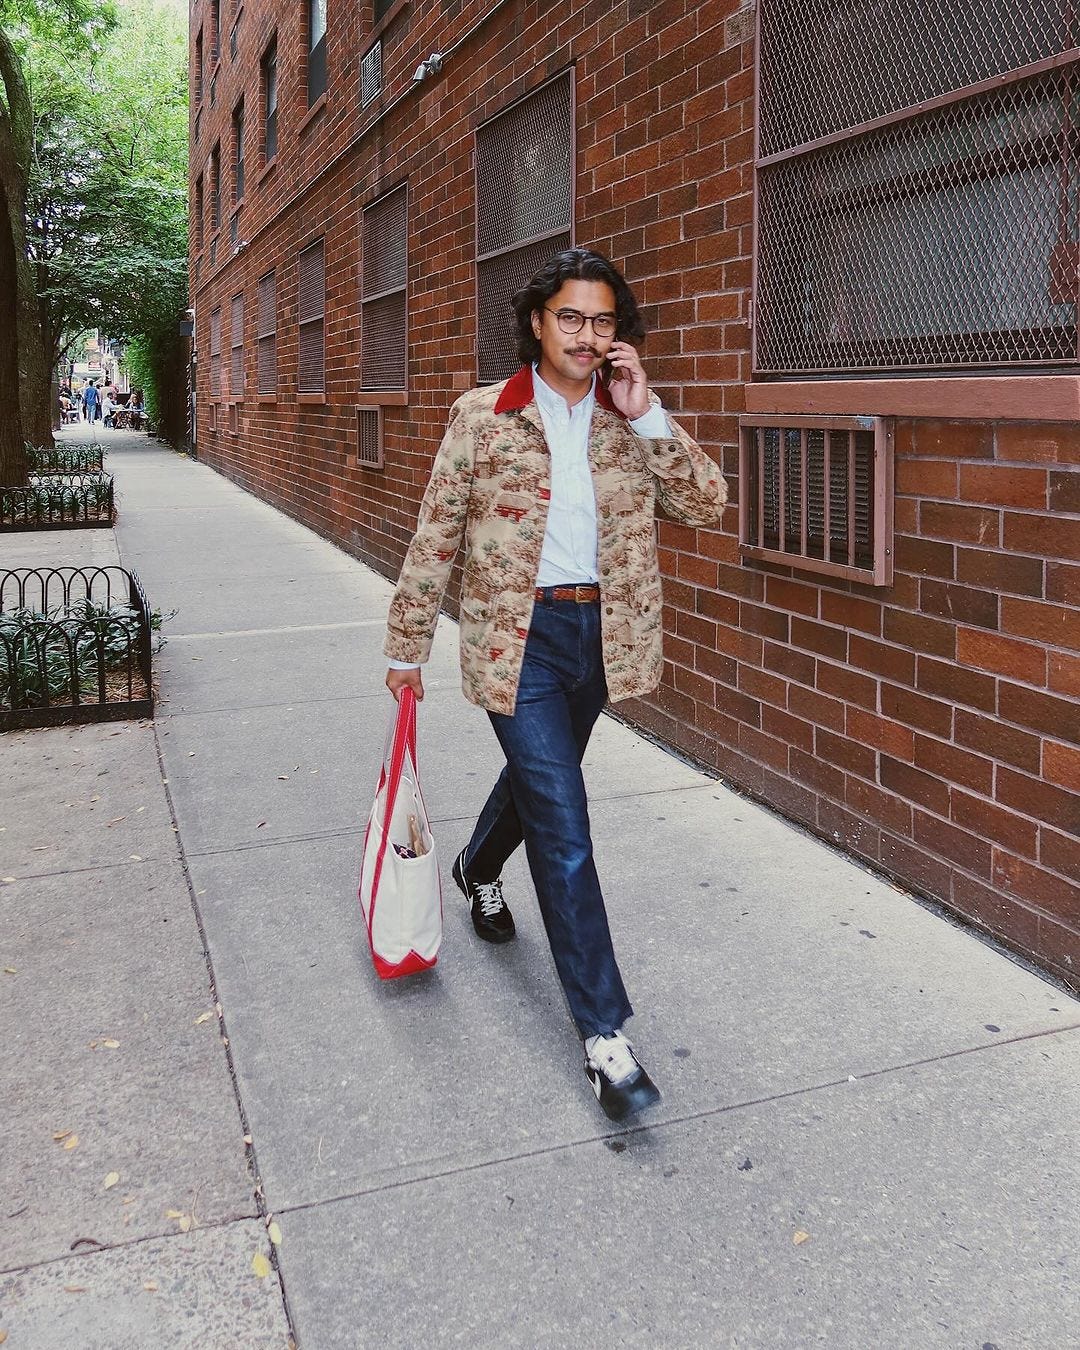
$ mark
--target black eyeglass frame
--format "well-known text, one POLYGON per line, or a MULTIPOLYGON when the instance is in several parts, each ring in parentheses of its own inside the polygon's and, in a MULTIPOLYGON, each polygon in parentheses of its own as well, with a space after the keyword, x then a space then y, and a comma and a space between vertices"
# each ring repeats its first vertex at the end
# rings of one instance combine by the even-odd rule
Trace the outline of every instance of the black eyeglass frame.
POLYGON ((562 309, 556 310, 544 305, 545 311, 555 316, 560 331, 568 335, 573 335, 582 331, 586 322, 591 324, 594 335, 598 337, 614 337, 618 329, 618 319, 616 314, 605 312, 593 315, 588 315, 573 309, 562 309), (598 320, 611 325, 610 332, 603 332, 597 325, 598 320), (565 321, 575 319, 580 321, 573 327, 567 327, 565 321))

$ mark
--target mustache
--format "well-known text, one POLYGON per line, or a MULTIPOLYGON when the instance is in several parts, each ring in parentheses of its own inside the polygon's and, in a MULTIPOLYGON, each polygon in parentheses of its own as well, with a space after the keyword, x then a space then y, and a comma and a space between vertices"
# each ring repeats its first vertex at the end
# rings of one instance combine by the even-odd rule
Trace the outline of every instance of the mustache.
POLYGON ((570 349, 566 349, 567 353, 572 355, 587 354, 595 359, 599 359, 599 354, 594 347, 579 345, 570 349))

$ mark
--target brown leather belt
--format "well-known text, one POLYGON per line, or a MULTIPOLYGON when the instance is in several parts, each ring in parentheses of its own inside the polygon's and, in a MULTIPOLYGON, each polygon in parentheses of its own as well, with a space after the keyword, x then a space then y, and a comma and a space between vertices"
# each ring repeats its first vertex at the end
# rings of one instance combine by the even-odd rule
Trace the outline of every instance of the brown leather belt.
POLYGON ((536 587, 535 595, 538 601, 550 600, 561 601, 569 601, 579 603, 594 603, 600 600, 600 592, 598 584, 593 583, 568 586, 536 587))

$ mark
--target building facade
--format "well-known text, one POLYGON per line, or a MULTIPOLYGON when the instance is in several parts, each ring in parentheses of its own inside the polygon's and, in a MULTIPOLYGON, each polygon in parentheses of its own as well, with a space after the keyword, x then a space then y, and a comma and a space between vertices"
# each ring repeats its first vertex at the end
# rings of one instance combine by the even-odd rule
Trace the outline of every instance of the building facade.
POLYGON ((665 404, 725 467, 733 503, 720 530, 658 526, 665 581, 666 670, 659 692, 616 710, 750 793, 1080 985, 1080 346, 1080 33, 1065 0, 976 0, 971 6, 770 0, 611 0, 553 7, 522 0, 382 0, 350 6, 326 0, 192 0, 191 283, 195 314, 197 447, 200 458, 382 571, 396 576, 450 404, 462 390, 512 373, 509 296, 553 250, 575 242, 607 252, 633 283, 650 327, 645 363, 665 404))

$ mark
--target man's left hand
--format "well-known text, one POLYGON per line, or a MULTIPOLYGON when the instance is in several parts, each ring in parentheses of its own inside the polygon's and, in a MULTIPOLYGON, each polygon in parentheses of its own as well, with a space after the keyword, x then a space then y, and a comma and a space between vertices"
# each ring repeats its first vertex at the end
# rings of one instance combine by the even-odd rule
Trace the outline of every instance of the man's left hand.
POLYGON ((648 382, 638 352, 630 343, 616 341, 611 344, 607 357, 613 368, 613 376, 608 387, 611 398, 617 409, 629 420, 634 420, 644 415, 650 408, 648 382))

